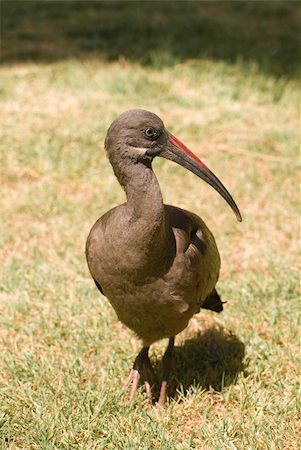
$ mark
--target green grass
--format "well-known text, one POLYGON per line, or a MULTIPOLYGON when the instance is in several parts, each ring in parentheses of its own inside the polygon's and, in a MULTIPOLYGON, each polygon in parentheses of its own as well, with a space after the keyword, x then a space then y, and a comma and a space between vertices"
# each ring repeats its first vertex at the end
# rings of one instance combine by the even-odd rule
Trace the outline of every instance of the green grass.
MULTIPOLYGON (((0 441, 3 449, 229 449, 299 449, 300 423, 298 419, 300 352, 299 312, 300 298, 298 233, 300 229, 298 121, 298 60, 295 56, 297 8, 296 2, 188 3, 182 16, 178 14, 181 3, 148 3, 138 10, 132 3, 14 2, 3 2, 3 65, 1 69, 1 178, 0 379, 0 441), (202 215, 216 237, 223 263, 218 288, 227 304, 222 316, 205 311, 193 318, 187 330, 177 337, 169 404, 164 411, 148 406, 142 389, 133 405, 127 407, 121 387, 140 345, 133 334, 119 323, 107 300, 99 295, 90 278, 84 256, 85 239, 94 221, 105 211, 125 200, 106 158, 102 147, 108 125, 124 109, 140 106, 160 114, 168 128, 204 159, 230 190, 243 213, 243 223, 237 223, 230 209, 211 188, 179 167, 158 159, 154 164, 166 203, 176 204, 202 215), (159 46, 161 34, 147 34, 165 19, 171 25, 190 17, 192 27, 186 26, 187 42, 178 36, 179 25, 167 33, 165 48, 159 46), (131 34, 137 15, 142 15, 148 28, 144 39, 136 46, 131 34), (224 24, 219 39, 211 41, 215 29, 212 24, 224 24), (241 39, 232 47, 234 30, 241 32, 241 39), (153 12, 155 22, 145 21, 153 12), (99 12, 105 17, 98 27, 99 12)), ((151 349, 151 359, 159 375, 165 342, 159 342, 151 349)))

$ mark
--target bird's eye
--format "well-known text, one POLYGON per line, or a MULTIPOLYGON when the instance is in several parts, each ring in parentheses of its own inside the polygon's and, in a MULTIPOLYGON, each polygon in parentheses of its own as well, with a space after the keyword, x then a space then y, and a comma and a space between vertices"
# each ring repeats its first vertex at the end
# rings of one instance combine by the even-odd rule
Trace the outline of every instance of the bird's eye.
POLYGON ((149 127, 145 129, 145 134, 147 138, 149 138, 153 139, 157 137, 157 131, 153 128, 149 127))

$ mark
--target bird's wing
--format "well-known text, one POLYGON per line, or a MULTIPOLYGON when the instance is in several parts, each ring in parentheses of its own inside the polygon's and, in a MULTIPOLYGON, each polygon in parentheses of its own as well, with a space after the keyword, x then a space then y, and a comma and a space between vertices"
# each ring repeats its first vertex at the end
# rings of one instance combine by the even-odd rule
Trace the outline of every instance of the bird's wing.
POLYGON ((220 263, 220 259, 214 237, 201 218, 195 214, 173 206, 166 205, 166 211, 176 239, 177 254, 172 268, 169 274, 169 278, 172 285, 175 285, 175 291, 179 293, 183 292, 182 296, 189 305, 198 309, 204 305, 205 308, 213 309, 216 300, 215 295, 215 286, 219 275, 220 263))

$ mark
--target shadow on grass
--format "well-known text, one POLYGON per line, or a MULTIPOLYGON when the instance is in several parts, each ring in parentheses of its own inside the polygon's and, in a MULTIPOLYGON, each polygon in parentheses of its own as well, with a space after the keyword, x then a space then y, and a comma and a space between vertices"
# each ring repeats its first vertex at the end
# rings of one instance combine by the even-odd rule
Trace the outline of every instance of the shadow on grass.
POLYGON ((200 333, 195 337, 186 341, 182 346, 175 349, 173 372, 176 378, 171 384, 170 389, 171 395, 175 395, 176 390, 181 386, 185 394, 192 385, 200 386, 204 389, 208 389, 211 387, 215 390, 220 391, 226 386, 235 383, 237 376, 244 368, 243 363, 245 352, 244 344, 233 334, 228 332, 222 327, 218 329, 214 328, 206 330, 204 333, 200 333))
MULTIPOLYGON (((203 332, 199 331, 196 336, 187 340, 180 346, 175 347, 172 372, 169 388, 169 397, 173 398, 177 398, 181 395, 185 396, 192 386, 206 390, 213 389, 220 392, 224 387, 235 384, 238 374, 244 370, 244 365, 243 361, 245 354, 245 347, 235 334, 232 333, 220 326, 207 329, 203 332)), ((163 375, 160 372, 162 368, 162 364, 159 359, 154 365, 154 369, 158 374, 159 381, 163 375)))
POLYGON ((300 21, 301 7, 298 2, 276 1, 278 2, 258 1, 239 2, 235 1, 130 1, 53 1, 48 0, 29 1, 3 0, 1 4, 1 59, 4 64, 23 61, 48 62, 69 58, 83 59, 89 57, 112 61, 122 59, 156 67, 170 66, 188 59, 208 59, 220 61, 234 62, 238 61, 255 63, 260 70, 279 76, 295 77, 300 71, 300 21))

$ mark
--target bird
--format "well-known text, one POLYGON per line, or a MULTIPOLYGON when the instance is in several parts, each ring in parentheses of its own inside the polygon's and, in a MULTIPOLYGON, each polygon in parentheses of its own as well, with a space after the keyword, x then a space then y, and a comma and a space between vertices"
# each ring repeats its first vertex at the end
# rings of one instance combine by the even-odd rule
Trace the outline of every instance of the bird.
POLYGON ((125 191, 126 199, 124 203, 109 210, 93 225, 86 242, 86 257, 89 270, 98 290, 107 298, 117 314, 118 319, 140 339, 142 347, 136 358, 124 386, 128 390, 129 402, 133 401, 142 376, 144 380, 146 395, 150 403, 154 403, 152 388, 153 369, 149 357, 149 348, 155 342, 165 338, 170 339, 162 360, 162 379, 158 401, 159 406, 166 403, 169 378, 171 373, 175 336, 186 328, 191 317, 203 308, 219 312, 223 310, 223 303, 216 289, 220 268, 220 257, 213 234, 202 219, 196 214, 174 206, 164 204, 158 180, 152 168, 154 158, 161 157, 179 164, 212 186, 231 207, 238 221, 242 220, 240 212, 230 193, 208 167, 176 137, 166 129, 162 121, 155 113, 142 109, 131 109, 124 112, 111 123, 105 139, 105 150, 119 184, 125 191))

